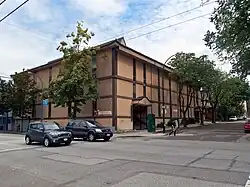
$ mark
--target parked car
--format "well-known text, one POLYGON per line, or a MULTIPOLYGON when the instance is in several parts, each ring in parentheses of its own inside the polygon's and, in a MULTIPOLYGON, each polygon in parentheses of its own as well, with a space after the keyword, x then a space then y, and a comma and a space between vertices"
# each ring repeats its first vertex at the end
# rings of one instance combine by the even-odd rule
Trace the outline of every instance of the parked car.
POLYGON ((247 119, 244 125, 244 131, 245 133, 250 132, 250 119, 247 119))
POLYGON ((38 142, 43 144, 45 147, 49 147, 51 145, 64 143, 66 145, 70 145, 72 141, 72 135, 71 133, 60 128, 56 123, 46 122, 33 122, 29 124, 27 130, 25 137, 25 142, 28 146, 29 145, 34 142, 38 142))
POLYGON ((229 119, 229 121, 237 121, 238 120, 236 116, 230 116, 229 119))
POLYGON ((73 138, 81 138, 86 139, 89 141, 93 141, 97 139, 104 139, 104 141, 109 141, 110 139, 113 135, 111 128, 105 127, 98 123, 94 121, 93 123, 88 122, 90 121, 84 120, 73 120, 68 123, 65 129, 72 133, 73 138))
POLYGON ((246 120, 247 119, 246 116, 241 116, 236 119, 240 120, 246 120))

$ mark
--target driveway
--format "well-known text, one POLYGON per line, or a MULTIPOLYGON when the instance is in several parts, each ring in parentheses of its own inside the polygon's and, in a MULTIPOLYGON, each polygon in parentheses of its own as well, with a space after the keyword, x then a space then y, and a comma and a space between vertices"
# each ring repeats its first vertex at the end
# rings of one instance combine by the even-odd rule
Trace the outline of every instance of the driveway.
MULTIPOLYGON (((14 135, 0 134, 0 174, 1 186, 8 187, 21 187, 26 186, 33 187, 81 187, 85 186, 90 187, 127 187, 131 186, 136 187, 164 187, 168 186, 179 187, 185 186, 190 187, 210 186, 217 187, 237 187, 244 186, 248 178, 250 167, 250 145, 246 142, 237 142, 237 137, 233 140, 223 141, 200 140, 177 139, 182 137, 182 135, 178 135, 176 139, 151 139, 137 138, 115 139, 109 142, 92 142, 74 141, 70 147, 65 146, 45 148, 39 145, 25 146, 22 135, 14 135)), ((215 133, 214 126, 207 130, 211 134, 215 133)), ((238 127, 231 133, 241 133, 238 127)), ((197 131, 192 129, 182 133, 189 133, 197 131)), ((199 132, 203 132, 207 129, 197 128, 199 132)), ((216 131, 227 130, 223 128, 216 131)))

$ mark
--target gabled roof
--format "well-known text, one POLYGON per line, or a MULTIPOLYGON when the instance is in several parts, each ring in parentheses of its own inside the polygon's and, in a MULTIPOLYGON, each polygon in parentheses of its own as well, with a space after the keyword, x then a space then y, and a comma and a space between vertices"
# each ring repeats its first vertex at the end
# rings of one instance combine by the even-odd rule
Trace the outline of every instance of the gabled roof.
MULTIPOLYGON (((172 71, 172 68, 154 59, 139 52, 127 46, 125 41, 124 37, 120 37, 122 38, 115 39, 104 43, 96 46, 94 46, 103 49, 103 48, 118 47, 118 50, 131 55, 142 60, 154 65, 160 68, 164 68, 166 70, 170 72, 172 71)), ((62 58, 55 59, 47 63, 37 67, 31 69, 28 71, 32 71, 34 72, 45 68, 52 67, 60 63, 63 58, 61 57, 62 58)))

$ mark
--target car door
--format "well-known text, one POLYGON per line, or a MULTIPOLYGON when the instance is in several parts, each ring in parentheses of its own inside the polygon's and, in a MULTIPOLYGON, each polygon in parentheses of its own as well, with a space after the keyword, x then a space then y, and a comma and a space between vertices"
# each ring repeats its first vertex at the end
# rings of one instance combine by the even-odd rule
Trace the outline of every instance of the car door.
POLYGON ((28 130, 28 134, 29 134, 33 142, 34 141, 38 141, 38 138, 37 140, 36 134, 37 124, 35 124, 31 123, 29 126, 28 130))
POLYGON ((71 127, 72 131, 71 131, 75 138, 76 137, 80 137, 78 138, 82 137, 82 131, 81 133, 82 130, 80 124, 80 122, 73 122, 72 125, 72 129, 71 127))
POLYGON ((39 142, 43 142, 44 136, 44 125, 42 123, 38 123, 37 126, 37 138, 39 142))
POLYGON ((88 133, 89 129, 89 127, 85 121, 81 121, 79 125, 80 125, 81 131, 81 135, 83 138, 87 138, 88 133))

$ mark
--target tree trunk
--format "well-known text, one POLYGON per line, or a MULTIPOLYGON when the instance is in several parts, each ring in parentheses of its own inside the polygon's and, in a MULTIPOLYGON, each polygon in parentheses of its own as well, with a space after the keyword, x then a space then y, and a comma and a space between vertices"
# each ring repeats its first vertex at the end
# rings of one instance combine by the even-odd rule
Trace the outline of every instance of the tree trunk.
POLYGON ((72 103, 70 102, 67 103, 68 107, 68 118, 71 118, 72 116, 72 103))
POLYGON ((204 125, 204 115, 203 108, 200 112, 200 125, 204 125))
POLYGON ((74 101, 73 106, 73 119, 76 119, 76 114, 77 108, 76 107, 76 103, 74 101))
POLYGON ((216 123, 216 108, 212 107, 212 123, 216 123))

